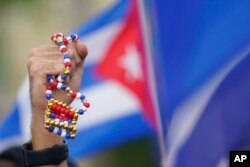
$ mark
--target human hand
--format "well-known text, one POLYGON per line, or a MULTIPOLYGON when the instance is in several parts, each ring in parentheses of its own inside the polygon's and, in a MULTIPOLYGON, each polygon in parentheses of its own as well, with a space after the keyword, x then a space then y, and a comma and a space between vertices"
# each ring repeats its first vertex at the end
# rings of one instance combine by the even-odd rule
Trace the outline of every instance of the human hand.
MULTIPOLYGON (((47 75, 51 74, 55 76, 62 74, 65 68, 63 61, 63 56, 60 51, 58 46, 54 45, 45 45, 31 50, 28 61, 28 65, 30 88, 30 93, 32 112, 31 133, 32 137, 33 149, 37 150, 47 148, 62 142, 62 138, 53 133, 49 133, 44 127, 44 118, 45 112, 47 105, 47 101, 45 97, 45 93, 47 82, 47 75)), ((84 45, 77 42, 68 44, 68 51, 71 56, 71 62, 72 64, 70 77, 68 83, 66 83, 73 91, 78 91, 80 87, 83 69, 83 64, 87 54, 87 49, 85 45, 84 45)), ((68 97, 65 92, 56 89, 53 93, 53 97, 68 104, 72 103, 72 98, 68 97)))

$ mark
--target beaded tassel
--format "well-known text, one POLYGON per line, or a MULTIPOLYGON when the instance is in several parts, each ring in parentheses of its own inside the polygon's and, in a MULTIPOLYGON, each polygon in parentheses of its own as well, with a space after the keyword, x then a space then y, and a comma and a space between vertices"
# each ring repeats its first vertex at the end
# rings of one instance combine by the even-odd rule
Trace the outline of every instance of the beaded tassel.
POLYGON ((70 36, 65 38, 62 33, 58 33, 51 36, 51 40, 57 45, 59 46, 60 51, 63 55, 65 68, 64 73, 56 77, 52 75, 48 75, 47 78, 48 84, 46 90, 46 97, 48 101, 47 109, 45 115, 45 126, 50 132, 55 133, 60 136, 69 139, 75 138, 76 132, 76 125, 78 118, 78 114, 82 115, 86 112, 90 105, 85 98, 85 96, 79 92, 74 91, 69 87, 64 84, 64 82, 68 77, 70 73, 72 64, 71 63, 70 54, 69 56, 68 50, 66 46, 68 43, 78 41, 79 37, 76 33, 70 36), (72 108, 67 104, 53 98, 52 94, 54 89, 58 89, 63 91, 69 96, 74 99, 78 99, 83 103, 82 108, 77 110, 72 108))

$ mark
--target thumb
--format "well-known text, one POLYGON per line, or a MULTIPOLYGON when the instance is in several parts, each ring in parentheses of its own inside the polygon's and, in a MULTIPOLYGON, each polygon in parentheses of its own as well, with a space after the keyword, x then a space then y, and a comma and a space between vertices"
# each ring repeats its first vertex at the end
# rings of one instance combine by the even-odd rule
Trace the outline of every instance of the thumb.
POLYGON ((75 45, 77 53, 80 57, 80 58, 84 60, 86 57, 88 53, 88 51, 86 45, 83 44, 78 41, 77 40, 75 45))

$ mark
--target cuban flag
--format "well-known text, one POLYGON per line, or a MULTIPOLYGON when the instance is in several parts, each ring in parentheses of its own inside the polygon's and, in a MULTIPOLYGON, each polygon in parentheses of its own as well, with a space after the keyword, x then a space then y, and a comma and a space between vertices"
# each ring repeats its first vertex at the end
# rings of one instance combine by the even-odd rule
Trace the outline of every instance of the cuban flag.
POLYGON ((205 0, 201 1, 197 0, 181 0, 177 1, 165 0, 166 1, 156 0, 148 6, 151 11, 148 13, 153 17, 157 19, 154 23, 154 38, 157 42, 154 46, 155 60, 159 69, 157 77, 162 82, 157 82, 162 124, 164 135, 165 147, 167 151, 165 165, 167 167, 229 167, 229 150, 250 150, 250 70, 250 0, 244 0, 237 1, 231 0, 205 0))
MULTIPOLYGON (((85 156, 91 155, 104 149, 110 148, 138 138, 154 135, 156 130, 156 123, 155 104, 152 99, 152 90, 149 82, 150 78, 148 64, 149 63, 146 52, 143 34, 143 27, 140 14, 139 4, 137 1, 121 0, 114 6, 105 11, 88 22, 78 27, 74 32, 78 33, 81 41, 88 46, 89 55, 86 60, 81 88, 81 92, 83 92, 91 103, 91 107, 85 115, 79 118, 78 125, 78 132, 75 140, 69 141, 70 147, 70 156, 73 158, 81 158, 85 156)), ((12 145, 21 144, 30 138, 30 134, 29 130, 31 113, 29 95, 29 90, 28 79, 26 78, 19 91, 15 102, 9 114, 6 118, 0 125, 0 151, 12 145)), ((73 102, 73 104, 77 109, 79 104, 73 102)))

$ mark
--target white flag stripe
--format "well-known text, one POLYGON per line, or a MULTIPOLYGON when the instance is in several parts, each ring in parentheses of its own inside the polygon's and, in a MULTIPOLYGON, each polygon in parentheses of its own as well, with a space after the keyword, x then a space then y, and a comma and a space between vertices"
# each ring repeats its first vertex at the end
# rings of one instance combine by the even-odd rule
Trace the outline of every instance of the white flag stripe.
MULTIPOLYGON (((78 126, 79 130, 80 130, 106 122, 133 114, 135 114, 139 112, 140 106, 138 99, 129 91, 124 87, 118 83, 113 81, 109 81, 102 84, 100 84, 94 87, 92 87, 82 92, 87 95, 87 99, 91 102, 91 106, 89 110, 82 116, 81 115, 78 123, 78 126)), ((76 101, 75 101, 71 104, 76 108, 80 108, 82 104, 76 101)))
POLYGON ((89 54, 86 60, 86 65, 92 65, 97 63, 102 60, 102 57, 104 57, 107 50, 110 46, 121 30, 124 25, 122 21, 120 20, 113 23, 112 23, 86 35, 80 37, 80 41, 84 43, 88 48, 88 52, 89 54))
MULTIPOLYGON (((80 91, 87 95, 87 98, 91 104, 91 108, 84 115, 79 118, 78 126, 79 130, 85 129, 114 119, 118 119, 127 115, 128 116, 132 114, 136 114, 140 110, 140 105, 138 100, 133 93, 129 91, 124 87, 118 83, 114 81, 107 81, 85 90, 80 91)), ((17 97, 17 102, 19 107, 21 123, 21 129, 23 136, 23 140, 28 140, 30 137, 30 132, 31 110, 30 104, 29 89, 28 78, 27 75, 22 85, 17 97)), ((76 108, 80 108, 82 104, 77 101, 73 101, 72 106, 76 108)))

